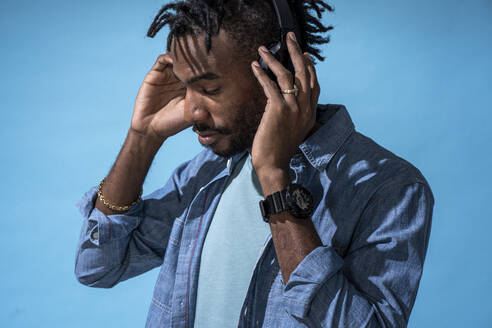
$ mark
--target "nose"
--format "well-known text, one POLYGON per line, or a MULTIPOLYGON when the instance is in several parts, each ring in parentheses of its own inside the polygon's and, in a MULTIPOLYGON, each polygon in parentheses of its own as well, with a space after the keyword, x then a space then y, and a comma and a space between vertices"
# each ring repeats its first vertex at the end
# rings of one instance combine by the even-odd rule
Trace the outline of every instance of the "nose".
POLYGON ((199 93, 189 88, 186 90, 185 103, 185 120, 196 123, 206 123, 210 118, 210 114, 206 108, 203 97, 199 93))

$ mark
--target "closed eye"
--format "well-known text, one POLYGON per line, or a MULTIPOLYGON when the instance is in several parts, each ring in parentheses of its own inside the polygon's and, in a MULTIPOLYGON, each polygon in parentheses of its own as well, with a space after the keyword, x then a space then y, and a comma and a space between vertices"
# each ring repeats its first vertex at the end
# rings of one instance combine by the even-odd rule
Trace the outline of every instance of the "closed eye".
MULTIPOLYGON (((202 88, 202 90, 201 92, 206 95, 215 95, 219 93, 221 89, 220 86, 219 88, 213 89, 208 89, 202 88)), ((183 91, 187 90, 188 87, 186 85, 182 84, 180 90, 184 90, 183 91)))
POLYGON ((202 89, 202 92, 207 95, 215 95, 219 93, 220 89, 221 88, 217 88, 212 90, 202 89))

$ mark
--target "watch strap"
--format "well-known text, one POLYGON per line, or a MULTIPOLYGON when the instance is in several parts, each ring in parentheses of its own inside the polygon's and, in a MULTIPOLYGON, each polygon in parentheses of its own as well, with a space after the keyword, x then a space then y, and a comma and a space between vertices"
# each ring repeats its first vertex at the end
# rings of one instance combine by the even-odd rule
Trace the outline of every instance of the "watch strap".
POLYGON ((272 194, 266 197, 266 199, 259 202, 260 208, 262 215, 264 221, 268 223, 270 215, 279 213, 288 209, 287 201, 286 197, 287 193, 287 189, 283 189, 272 194))

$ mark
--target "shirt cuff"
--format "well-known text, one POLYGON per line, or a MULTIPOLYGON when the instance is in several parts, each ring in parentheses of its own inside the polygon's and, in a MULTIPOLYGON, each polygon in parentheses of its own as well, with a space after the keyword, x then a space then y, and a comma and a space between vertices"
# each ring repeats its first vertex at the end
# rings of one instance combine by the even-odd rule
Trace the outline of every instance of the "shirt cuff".
POLYGON ((311 302, 322 285, 338 271, 342 268, 344 261, 336 252, 332 246, 319 246, 310 252, 298 265, 291 274, 287 283, 284 287, 283 296, 286 311, 296 317, 303 318, 307 317, 310 308, 311 302))
POLYGON ((98 187, 93 187, 88 191, 86 192, 76 205, 79 211, 87 221, 86 236, 92 243, 98 246, 112 240, 127 236, 130 232, 138 226, 140 219, 139 213, 143 207, 143 202, 138 202, 126 212, 121 214, 106 215, 94 206, 97 195, 97 191, 98 187))

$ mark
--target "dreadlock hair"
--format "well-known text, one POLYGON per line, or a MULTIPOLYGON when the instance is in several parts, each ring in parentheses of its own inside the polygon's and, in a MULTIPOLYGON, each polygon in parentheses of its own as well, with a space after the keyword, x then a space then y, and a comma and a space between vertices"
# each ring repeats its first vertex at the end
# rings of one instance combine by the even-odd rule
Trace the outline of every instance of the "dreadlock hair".
MULTIPOLYGON (((217 34, 221 28, 228 32, 235 41, 234 48, 244 61, 258 58, 257 49, 260 45, 270 46, 279 41, 280 37, 280 27, 271 0, 178 0, 163 6, 155 17, 147 33, 147 37, 154 37, 164 26, 168 25, 170 29, 167 40, 167 50, 170 50, 172 39, 188 35, 198 35, 204 32, 206 50, 208 54, 212 46, 211 37, 217 34)), ((329 34, 325 37, 318 35, 333 29, 333 26, 324 26, 320 20, 325 10, 334 11, 333 7, 320 0, 288 0, 293 15, 299 27, 302 39, 300 46, 303 52, 308 52, 321 61, 325 60, 317 46, 330 42, 329 34)))

